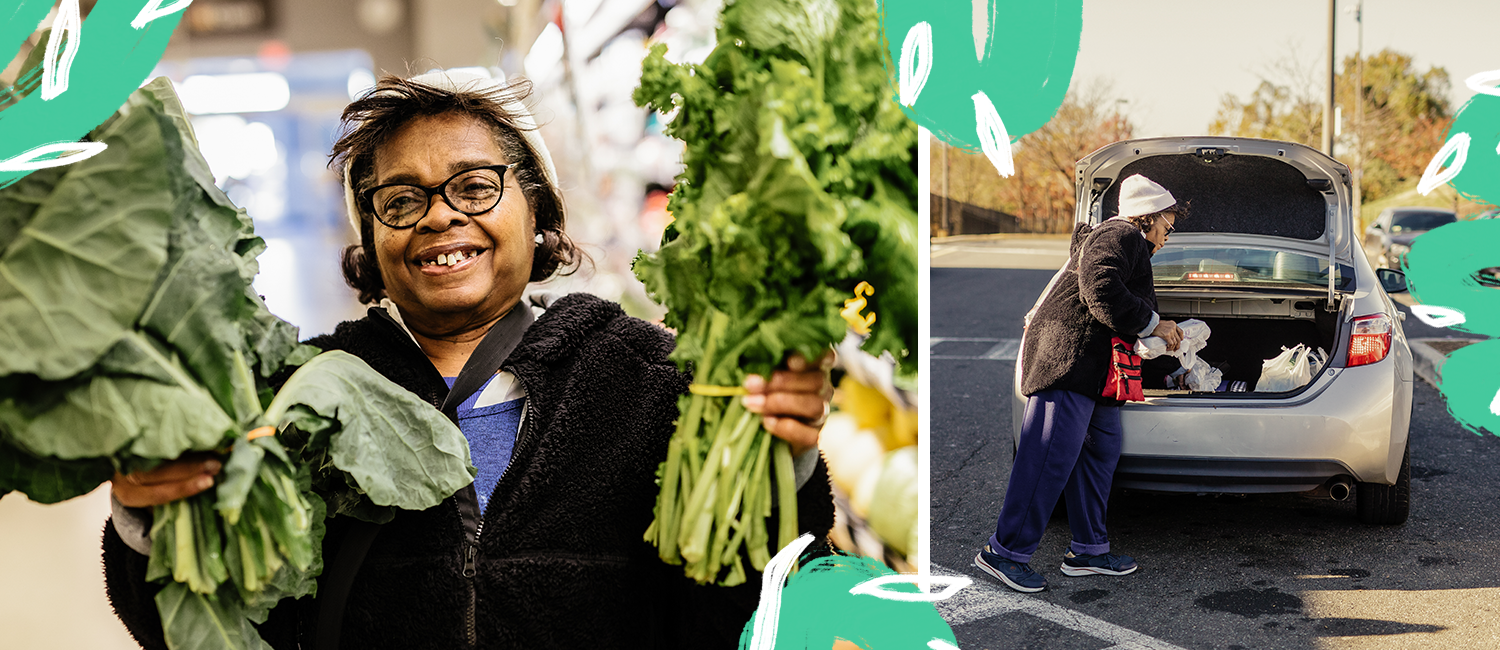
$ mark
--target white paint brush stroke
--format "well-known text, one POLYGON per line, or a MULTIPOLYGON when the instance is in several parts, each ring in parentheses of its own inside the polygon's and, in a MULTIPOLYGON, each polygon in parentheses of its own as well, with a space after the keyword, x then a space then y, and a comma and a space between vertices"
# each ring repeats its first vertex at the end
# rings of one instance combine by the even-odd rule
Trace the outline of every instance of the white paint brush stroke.
POLYGON ((755 615, 753 632, 748 650, 774 650, 781 602, 781 592, 787 578, 804 549, 813 542, 813 535, 805 534, 789 544, 775 555, 767 565, 762 575, 762 585, 759 605, 755 615))
POLYGON ((0 172, 32 171, 47 168, 63 166, 84 160, 102 152, 107 148, 107 144, 100 142, 57 142, 39 146, 0 162, 0 172), (35 160, 41 156, 68 151, 75 153, 40 161, 35 160))
POLYGON ((1014 172, 1014 168, 1010 140, 1004 124, 992 102, 984 92, 981 91, 972 96, 975 106, 977 125, 977 134, 980 140, 982 150, 1001 177, 1010 177, 1014 172))
POLYGON ((1489 71, 1478 73, 1467 78, 1465 81, 1466 86, 1477 93, 1495 96, 1500 96, 1500 87, 1494 86, 1495 82, 1500 81, 1500 70, 1489 71))
POLYGON ((1429 326, 1443 328, 1455 326, 1466 322, 1466 317, 1462 311, 1456 309, 1434 305, 1417 304, 1411 306, 1411 310, 1421 321, 1429 326))
POLYGON ((901 105, 910 107, 916 102, 931 73, 934 58, 931 27, 929 23, 922 21, 913 26, 908 32, 902 47, 900 63, 899 98, 901 105))
POLYGON ((146 4, 131 23, 132 27, 137 30, 142 29, 145 25, 158 19, 186 9, 192 0, 152 0, 146 4), (171 3, 163 7, 164 2, 171 3))
POLYGON ((1450 181, 1460 173, 1466 161, 1471 138, 1468 133, 1460 133, 1454 134, 1435 155, 1428 165, 1418 185, 1419 193, 1425 196, 1438 187, 1450 181), (1456 151, 1456 157, 1453 163, 1439 173, 1441 166, 1450 156, 1454 156, 1456 151))
POLYGON ((935 602, 949 598, 962 589, 972 584, 972 579, 959 576, 948 576, 926 577, 914 575, 895 574, 865 580, 850 589, 849 593, 856 595, 866 595, 888 600, 904 602, 935 602), (905 592, 883 589, 886 584, 916 584, 925 590, 933 584, 944 585, 943 589, 935 593, 925 592, 905 592))
POLYGON ((976 60, 980 61, 984 60, 991 29, 989 0, 972 0, 972 35, 975 47, 976 60))
POLYGON ((78 49, 81 43, 81 22, 78 0, 63 0, 56 15, 44 56, 41 95, 43 101, 48 101, 56 97, 68 89, 70 70, 78 49), (66 35, 66 45, 62 46, 66 35))

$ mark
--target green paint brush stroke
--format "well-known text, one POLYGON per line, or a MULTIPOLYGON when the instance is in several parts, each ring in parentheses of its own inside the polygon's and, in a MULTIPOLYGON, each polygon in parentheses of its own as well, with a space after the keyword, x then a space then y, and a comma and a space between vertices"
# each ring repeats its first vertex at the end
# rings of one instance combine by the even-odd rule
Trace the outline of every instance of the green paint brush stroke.
MULTIPOLYGON (((839 554, 819 558, 802 565, 788 580, 782 592, 775 646, 776 650, 828 649, 840 638, 872 650, 923 650, 935 638, 957 646, 957 641, 948 625, 930 602, 903 602, 850 592, 856 585, 871 579, 897 573, 871 558, 839 554)), ((754 617, 742 633, 740 649, 748 648, 752 637, 754 617)), ((914 584, 885 586, 890 591, 920 593, 914 584)))
POLYGON ((35 31, 37 26, 47 15, 56 0, 11 0, 10 2, 0 3, 0 17, 6 21, 0 27, 0 52, 14 52, 11 48, 15 48, 35 31))
POLYGON ((1070 83, 1080 43, 1082 23, 1082 0, 988 0, 988 39, 982 39, 980 48, 986 51, 983 59, 976 57, 975 8, 971 1, 884 0, 882 21, 893 66, 890 78, 898 84, 901 49, 909 29, 923 20, 931 25, 934 62, 925 86, 913 107, 902 107, 911 118, 946 143, 974 151, 980 150, 972 95, 983 90, 993 102, 1012 141, 1045 125, 1060 107, 1070 83))
POLYGON ((1450 183, 1459 193, 1472 200, 1485 203, 1500 204, 1500 152, 1496 151, 1500 143, 1500 97, 1480 93, 1471 98, 1457 113, 1447 135, 1448 140, 1458 133, 1467 133, 1471 138, 1466 162, 1461 171, 1450 183))
MULTIPOLYGON (((114 113, 140 85, 161 58, 169 40, 182 15, 181 10, 159 18, 137 30, 129 25, 147 3, 142 1, 101 0, 83 23, 77 35, 80 45, 70 70, 68 90, 49 101, 43 101, 40 92, 34 92, 18 103, 0 112, 0 160, 8 159, 39 146, 59 142, 75 142, 114 113)), ((7 19, 0 31, 0 48, 18 47, 20 40, 31 33, 50 8, 52 1, 13 0, 0 3, 0 15, 7 19)), ((30 171, 0 172, 0 187, 5 187, 27 175, 30 171)))
MULTIPOLYGON (((1488 286, 1480 281, 1479 271, 1500 266, 1500 218, 1449 224, 1424 234, 1414 241, 1403 265, 1412 295, 1421 304, 1455 309, 1463 313, 1466 320, 1451 329, 1493 337, 1500 336, 1500 287, 1488 286)), ((1441 369, 1439 388, 1447 400, 1448 410, 1461 425, 1477 433, 1486 430, 1500 436, 1500 417, 1491 410, 1500 385, 1500 342, 1489 340, 1463 347, 1453 352, 1441 369)), ((1477 156, 1472 155, 1460 176, 1469 174, 1477 156)))
POLYGON ((1414 240, 1404 265, 1411 294, 1421 304, 1453 308, 1465 313, 1465 321, 1452 329, 1488 336, 1500 336, 1500 289, 1481 284, 1475 274, 1482 269, 1500 266, 1500 218, 1451 223, 1426 233, 1414 240))
MULTIPOLYGON (((1442 367, 1439 379, 1439 387, 1446 400, 1448 411, 1465 428, 1477 434, 1487 432, 1500 436, 1500 415, 1495 414, 1493 407, 1500 389, 1500 340, 1492 339, 1468 345, 1452 352, 1442 367)), ((1500 290, 1492 290, 1499 296, 1500 290)))

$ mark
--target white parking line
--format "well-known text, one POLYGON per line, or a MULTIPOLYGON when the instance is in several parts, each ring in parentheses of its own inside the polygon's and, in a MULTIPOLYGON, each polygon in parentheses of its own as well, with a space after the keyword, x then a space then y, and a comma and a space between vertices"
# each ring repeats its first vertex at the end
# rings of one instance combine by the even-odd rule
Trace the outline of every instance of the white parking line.
POLYGON ((930 341, 930 349, 944 342, 995 342, 993 346, 984 353, 976 356, 952 355, 931 355, 931 359, 966 360, 988 360, 1015 361, 1020 347, 1020 339, 972 338, 942 338, 932 337, 930 341))
POLYGON ((999 342, 982 356, 980 357, 986 359, 1015 361, 1020 344, 1020 339, 1004 339, 999 342))
MULTIPOLYGON (((1013 612, 1033 616, 1113 644, 1102 650, 1185 650, 1180 647, 1166 642, 1046 601, 1012 592, 981 579, 946 600, 936 602, 935 606, 951 627, 1013 612)), ((961 575, 950 569, 932 565, 934 573, 961 575)))

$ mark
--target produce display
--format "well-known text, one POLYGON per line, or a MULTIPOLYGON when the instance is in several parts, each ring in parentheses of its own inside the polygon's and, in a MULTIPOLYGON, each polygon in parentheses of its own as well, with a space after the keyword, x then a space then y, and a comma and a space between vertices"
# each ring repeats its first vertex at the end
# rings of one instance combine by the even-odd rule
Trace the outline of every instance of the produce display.
POLYGON ((320 571, 323 518, 339 513, 379 522, 391 518, 391 508, 429 508, 472 481, 467 442, 447 417, 344 352, 324 353, 298 343, 296 329, 272 315, 251 286, 264 242, 253 234, 251 220, 217 189, 170 83, 162 77, 144 86, 89 138, 109 145, 101 154, 74 164, 37 171, 0 190, 0 494, 18 490, 37 502, 53 503, 88 493, 115 474, 145 470, 195 450, 226 458, 215 489, 154 509, 148 579, 165 583, 156 599, 168 645, 174 648, 265 648, 253 627, 279 599, 312 594, 320 571), (275 393, 272 380, 301 365, 275 393))
POLYGON ((856 350, 857 338, 851 337, 838 346, 839 366, 845 371, 834 396, 834 409, 823 429, 819 445, 826 462, 833 487, 838 522, 830 536, 836 546, 880 559, 898 570, 907 571, 907 561, 916 548, 918 489, 916 400, 915 394, 897 385, 893 364, 856 350))
POLYGON ((864 0, 740 0, 726 5, 717 34, 717 46, 701 65, 671 65, 659 44, 645 61, 636 102, 672 115, 667 134, 685 141, 684 167, 668 206, 674 218, 657 253, 638 257, 634 269, 653 297, 669 309, 664 322, 679 333, 674 360, 695 373, 693 391, 679 400, 681 416, 660 471, 661 491, 647 536, 666 562, 685 564, 685 573, 697 581, 733 585, 745 580, 741 547, 756 571, 798 535, 792 462, 788 445, 763 431, 758 416, 743 410, 736 395, 747 374, 767 375, 792 351, 814 360, 845 337, 851 319, 871 327, 863 350, 893 355, 907 375, 915 371, 916 301, 915 129, 894 101, 875 3, 864 0), (839 312, 851 295, 866 301, 866 312, 847 319, 839 312), (779 523, 774 544, 765 524, 774 509, 779 523))

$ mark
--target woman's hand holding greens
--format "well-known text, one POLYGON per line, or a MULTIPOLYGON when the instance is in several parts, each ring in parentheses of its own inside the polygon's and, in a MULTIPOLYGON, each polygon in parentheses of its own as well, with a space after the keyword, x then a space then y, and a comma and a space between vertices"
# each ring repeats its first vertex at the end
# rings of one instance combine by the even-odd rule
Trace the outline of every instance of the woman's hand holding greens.
POLYGON ((749 393, 741 399, 747 411, 761 414, 763 427, 774 436, 787 441, 791 446, 792 456, 798 456, 817 445, 821 429, 827 417, 832 388, 828 372, 834 363, 834 354, 830 352, 820 358, 816 366, 811 365, 799 354, 793 354, 787 359, 786 370, 773 371, 769 383, 760 375, 749 375, 743 385, 749 393))
POLYGON ((141 508, 162 505, 196 495, 213 486, 214 479, 223 467, 220 460, 199 455, 188 455, 181 458, 164 463, 150 470, 124 474, 116 473, 111 480, 111 488, 114 498, 127 507, 141 508))

